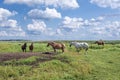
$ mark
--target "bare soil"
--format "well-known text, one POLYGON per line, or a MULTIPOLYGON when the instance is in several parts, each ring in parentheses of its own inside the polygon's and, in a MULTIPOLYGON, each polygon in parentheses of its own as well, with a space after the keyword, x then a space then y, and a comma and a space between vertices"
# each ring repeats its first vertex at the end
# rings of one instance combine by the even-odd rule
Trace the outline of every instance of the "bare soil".
POLYGON ((6 61, 14 59, 19 60, 17 59, 22 59, 27 58, 33 56, 41 56, 50 58, 56 54, 57 53, 51 52, 38 52, 40 53, 32 52, 22 53, 24 52, 20 53, 8 53, 0 54, 0 62, 6 61))

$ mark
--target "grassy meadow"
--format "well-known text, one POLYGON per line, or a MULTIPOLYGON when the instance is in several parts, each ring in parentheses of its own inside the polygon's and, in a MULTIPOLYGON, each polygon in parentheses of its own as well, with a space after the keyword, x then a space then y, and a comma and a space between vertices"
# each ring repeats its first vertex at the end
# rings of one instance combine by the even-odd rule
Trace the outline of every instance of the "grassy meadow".
MULTIPOLYGON (((86 56, 84 53, 84 50, 80 50, 82 51, 78 53, 74 47, 75 46, 69 47, 69 41, 62 41, 66 46, 65 52, 63 53, 61 53, 61 49, 60 51, 59 49, 55 55, 46 54, 42 54, 39 52, 51 52, 54 50, 50 47, 46 47, 47 43, 45 42, 34 42, 34 49, 33 53, 37 53, 42 55, 40 56, 32 56, 27 58, 21 59, 16 60, 16 59, 9 60, 0 62, 0 80, 120 80, 120 41, 106 41, 106 43, 104 47, 103 46, 99 46, 96 44, 94 44, 94 41, 87 41, 90 47, 86 56)), ((20 53, 22 54, 26 54, 21 51, 21 44, 22 46, 23 42, 8 42, 1 41, 0 44, 0 54, 11 54, 16 53, 16 54, 20 53)), ((30 45, 30 41, 26 44, 29 46, 30 45)), ((27 46, 27 53, 29 53, 29 50, 27 46)))

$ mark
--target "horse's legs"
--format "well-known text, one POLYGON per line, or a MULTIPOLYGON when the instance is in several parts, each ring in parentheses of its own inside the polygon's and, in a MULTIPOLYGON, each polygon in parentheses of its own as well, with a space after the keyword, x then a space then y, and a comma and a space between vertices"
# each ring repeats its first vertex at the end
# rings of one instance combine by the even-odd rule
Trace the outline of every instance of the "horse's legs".
POLYGON ((23 53, 24 51, 24 49, 22 48, 23 53))
POLYGON ((87 54, 87 52, 88 48, 85 48, 85 54, 87 54))
POLYGON ((63 54, 64 50, 62 47, 62 52, 63 54))
POLYGON ((102 44, 103 46, 104 48, 104 43, 102 44))
POLYGON ((80 52, 80 49, 78 48, 75 49, 77 50, 75 51, 80 52))
POLYGON ((62 49, 62 54, 64 52, 64 48, 62 46, 61 51, 62 49))
POLYGON ((26 53, 26 49, 25 47, 25 51, 26 53))
POLYGON ((54 47, 54 52, 56 52, 56 49, 54 47))
POLYGON ((21 50, 24 52, 24 49, 21 50))

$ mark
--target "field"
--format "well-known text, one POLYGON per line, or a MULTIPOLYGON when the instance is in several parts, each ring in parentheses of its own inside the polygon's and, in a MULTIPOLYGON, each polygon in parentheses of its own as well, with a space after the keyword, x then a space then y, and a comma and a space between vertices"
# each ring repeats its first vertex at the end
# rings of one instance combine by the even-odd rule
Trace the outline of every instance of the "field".
MULTIPOLYGON (((21 50, 21 44, 23 44, 23 42, 17 41, 18 42, 12 41, 14 42, 5 41, 1 41, 0 44, 0 80, 120 80, 120 41, 106 41, 105 47, 101 46, 96 45, 98 44, 94 44, 93 45, 94 41, 87 41, 90 46, 90 47, 86 56, 84 53, 84 50, 81 50, 81 52, 77 53, 74 47, 75 46, 69 47, 69 41, 60 41, 66 44, 66 48, 64 53, 61 53, 61 50, 58 50, 57 53, 54 53, 52 48, 50 47, 46 47, 47 43, 45 42, 34 42, 34 51, 31 53, 27 47, 27 53, 23 53, 21 50), (44 54, 47 52, 49 52, 49 54, 44 54)), ((31 45, 29 41, 27 45, 31 45)))

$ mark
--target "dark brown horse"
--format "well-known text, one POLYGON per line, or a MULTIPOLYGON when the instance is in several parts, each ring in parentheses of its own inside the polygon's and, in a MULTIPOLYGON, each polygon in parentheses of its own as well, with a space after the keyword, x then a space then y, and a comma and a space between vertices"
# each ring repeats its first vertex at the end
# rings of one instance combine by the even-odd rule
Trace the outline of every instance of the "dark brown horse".
POLYGON ((27 43, 24 43, 21 47, 22 51, 25 52, 26 52, 27 43))
POLYGON ((29 47, 30 52, 32 52, 34 47, 32 42, 31 45, 29 47))
POLYGON ((96 40, 95 44, 102 45, 104 46, 104 42, 101 40, 97 41, 96 40))
POLYGON ((51 47, 55 50, 53 51, 56 52, 56 49, 61 49, 62 51, 63 52, 64 52, 65 46, 65 44, 61 43, 52 42, 48 42, 47 47, 49 46, 53 46, 51 47))

